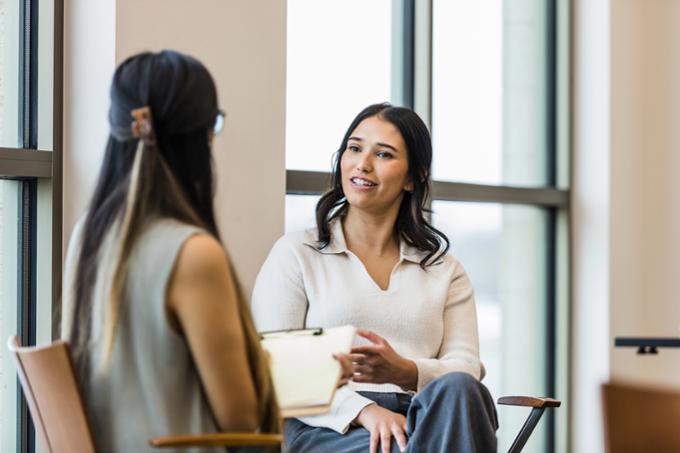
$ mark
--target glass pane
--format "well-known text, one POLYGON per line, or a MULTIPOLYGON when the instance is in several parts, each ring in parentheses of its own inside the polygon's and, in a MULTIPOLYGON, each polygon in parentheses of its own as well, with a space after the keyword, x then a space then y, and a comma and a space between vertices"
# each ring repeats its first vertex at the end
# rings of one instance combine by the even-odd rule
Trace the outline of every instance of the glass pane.
POLYGON ((40 0, 38 12, 39 16, 38 21, 38 68, 38 149, 49 151, 53 151, 53 102, 54 48, 54 0, 40 0))
POLYGON ((434 151, 433 174, 435 179, 491 184, 540 186, 547 184, 546 109, 547 84, 546 15, 544 0, 524 0, 513 2, 490 0, 479 2, 464 0, 434 0, 433 7, 432 130, 434 151))
MULTIPOLYGON (((475 289, 478 314, 481 358, 488 372, 483 380, 495 399, 504 395, 543 395, 546 390, 546 328, 546 221, 546 212, 538 208, 476 203, 433 201, 433 223, 446 234, 451 242, 451 250, 467 270, 475 289)), ((500 420, 499 447, 508 448, 521 427, 527 413, 499 405, 498 410, 500 420)), ((540 424, 523 451, 532 452, 545 452, 545 424, 540 424)))
POLYGON ((15 148, 20 146, 19 123, 19 108, 20 104, 19 77, 20 58, 19 47, 20 31, 20 6, 21 2, 0 0, 0 147, 10 147, 15 148))
MULTIPOLYGON (((17 268, 18 216, 19 183, 14 181, 0 180, 0 338, 3 342, 11 335, 17 333, 17 268)), ((0 348, 0 452, 11 452, 16 451, 16 442, 17 378, 15 366, 3 344, 0 348)))
POLYGON ((300 231, 315 226, 315 208, 320 196, 314 195, 286 195, 285 202, 285 233, 300 231))
POLYGON ((333 153, 337 150, 346 129, 356 114, 369 104, 390 101, 391 85, 391 0, 345 0, 341 1, 289 0, 288 5, 286 154, 286 168, 293 169, 330 171, 333 153))

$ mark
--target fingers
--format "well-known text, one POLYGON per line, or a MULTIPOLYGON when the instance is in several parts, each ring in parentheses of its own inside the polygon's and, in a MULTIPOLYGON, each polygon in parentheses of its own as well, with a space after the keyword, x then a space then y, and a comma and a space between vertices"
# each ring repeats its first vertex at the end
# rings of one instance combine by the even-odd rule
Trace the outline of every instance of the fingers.
POLYGON ((363 365, 355 365, 354 370, 355 372, 352 378, 353 382, 368 383, 380 383, 384 382, 380 376, 380 375, 376 373, 376 368, 372 365, 367 364, 363 365))
POLYGON ((384 428, 381 432, 380 437, 381 442, 382 450, 383 453, 391 453, 391 440, 392 434, 389 430, 385 429, 384 428))
POLYGON ((371 331, 362 329, 358 329, 356 334, 366 339, 375 344, 382 344, 384 343, 384 339, 382 337, 371 331))
POLYGON ((355 374, 352 378, 352 381, 358 383, 374 383, 373 377, 364 375, 359 374, 355 374))
POLYGON ((348 355, 351 361, 357 363, 357 362, 361 362, 367 359, 368 356, 366 354, 360 353, 352 353, 348 355))
POLYGON ((407 441, 405 433, 405 426, 401 426, 395 425, 393 428, 392 432, 397 443, 401 451, 403 451, 406 449, 407 441))
POLYGON ((363 345, 361 346, 356 346, 351 349, 351 355, 362 356, 374 355, 379 354, 380 350, 381 350, 382 346, 378 345, 363 345))
POLYGON ((354 375, 358 374, 356 373, 363 374, 372 374, 375 367, 373 364, 366 362, 362 362, 364 363, 355 363, 354 366, 354 375))
POLYGON ((370 453, 378 453, 378 447, 380 439, 379 431, 375 430, 371 431, 370 440, 370 453))
POLYGON ((334 358, 339 361, 342 371, 342 376, 341 374, 342 379, 347 379, 351 378, 354 374, 355 370, 354 369, 353 361, 348 354, 333 354, 334 358))
POLYGON ((357 367, 369 365, 374 367, 380 364, 380 356, 370 356, 362 354, 350 354, 349 356, 355 372, 357 367))

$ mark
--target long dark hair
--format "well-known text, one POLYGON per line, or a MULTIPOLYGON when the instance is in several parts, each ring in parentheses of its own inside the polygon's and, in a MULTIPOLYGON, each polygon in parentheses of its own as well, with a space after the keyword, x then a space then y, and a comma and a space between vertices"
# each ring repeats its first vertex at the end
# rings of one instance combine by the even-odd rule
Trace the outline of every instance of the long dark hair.
POLYGON ((344 216, 347 212, 349 205, 342 188, 341 158, 347 147, 347 143, 352 133, 363 120, 372 117, 377 117, 392 124, 400 131, 408 152, 408 174, 413 182, 413 191, 405 192, 395 225, 395 230, 399 238, 409 245, 427 254, 419 263, 423 269, 428 265, 434 263, 448 251, 450 243, 445 234, 431 225, 425 217, 425 213, 431 212, 427 207, 428 198, 431 190, 430 169, 432 158, 432 147, 430 135, 426 126, 417 114, 408 108, 392 106, 389 102, 371 105, 362 110, 354 119, 347 130, 334 159, 331 187, 320 199, 316 207, 316 221, 320 248, 325 248, 331 241, 330 222, 337 218, 344 216))
MULTIPOLYGON (((113 348, 129 257, 135 243, 146 227, 158 218, 170 218, 202 228, 219 240, 213 205, 214 187, 210 143, 210 135, 218 113, 216 89, 210 73, 198 60, 173 51, 164 51, 159 53, 144 53, 128 58, 116 70, 111 87, 109 119, 111 130, 97 185, 85 217, 74 281, 72 311, 66 314, 66 334, 77 362, 86 364, 85 370, 90 370, 89 358, 93 347, 91 336, 92 318, 92 293, 97 277, 100 245, 108 234, 115 233, 117 247, 111 280, 111 287, 105 311, 100 371, 106 371, 113 348), (138 140, 133 127, 131 111, 147 106, 151 114, 154 134, 138 140)), ((278 433, 280 422, 267 362, 259 343, 259 338, 244 298, 238 294, 240 320, 245 334, 249 366, 260 400, 261 430, 278 433)))

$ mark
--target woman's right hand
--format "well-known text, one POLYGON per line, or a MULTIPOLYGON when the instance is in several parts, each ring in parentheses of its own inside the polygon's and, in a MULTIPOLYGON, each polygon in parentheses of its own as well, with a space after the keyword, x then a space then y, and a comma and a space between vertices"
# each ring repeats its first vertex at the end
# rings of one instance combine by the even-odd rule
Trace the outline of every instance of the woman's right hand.
POLYGON ((396 439, 398 445, 401 451, 404 451, 407 445, 406 432, 406 420, 404 416, 381 407, 376 404, 370 404, 362 409, 356 419, 357 422, 370 432, 370 453, 378 453, 378 445, 380 444, 382 448, 382 453, 391 453, 391 446, 392 436, 396 439))

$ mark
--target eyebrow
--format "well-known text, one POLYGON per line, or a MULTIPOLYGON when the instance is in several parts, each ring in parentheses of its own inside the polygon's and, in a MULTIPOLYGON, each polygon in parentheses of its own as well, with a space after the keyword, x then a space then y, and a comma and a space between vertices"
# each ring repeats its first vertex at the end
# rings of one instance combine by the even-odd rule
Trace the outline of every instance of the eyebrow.
MULTIPOLYGON (((380 142, 375 145, 377 145, 381 147, 385 147, 390 149, 394 151, 395 152, 399 152, 399 150, 395 147, 389 144, 380 142)), ((353 140, 360 142, 364 141, 363 140, 363 139, 359 137, 352 136, 348 138, 348 141, 353 140)))

